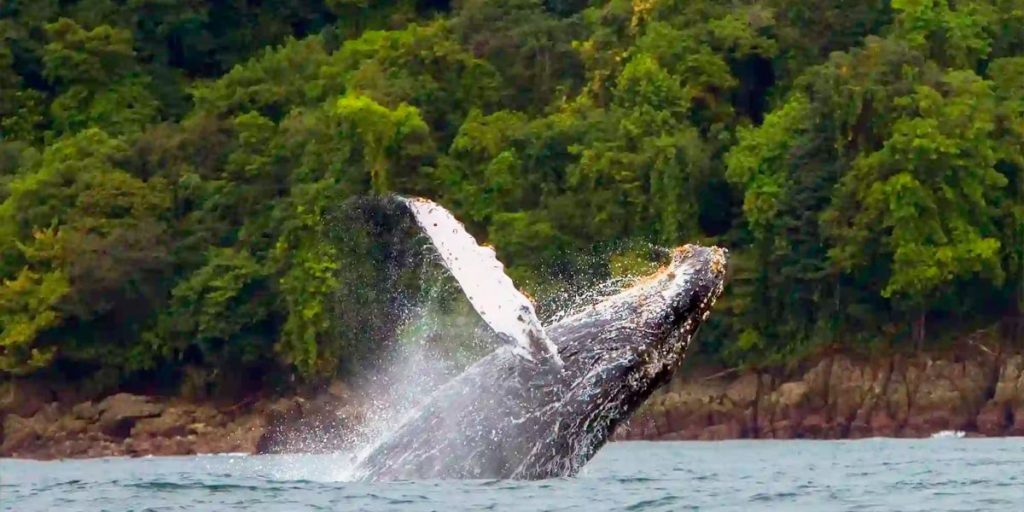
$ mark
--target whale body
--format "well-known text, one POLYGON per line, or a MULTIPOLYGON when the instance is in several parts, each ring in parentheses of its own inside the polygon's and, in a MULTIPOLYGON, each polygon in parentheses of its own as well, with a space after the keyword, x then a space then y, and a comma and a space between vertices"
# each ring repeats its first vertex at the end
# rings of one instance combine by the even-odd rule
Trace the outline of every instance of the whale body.
POLYGON ((681 362, 687 348, 721 292, 725 281, 727 253, 724 249, 689 245, 673 250, 670 264, 619 294, 546 328, 564 365, 560 368, 518 358, 509 347, 498 348, 437 390, 394 431, 377 444, 356 466, 355 477, 366 480, 427 479, 539 479, 575 475, 595 454, 615 431, 657 388, 668 381, 681 362))

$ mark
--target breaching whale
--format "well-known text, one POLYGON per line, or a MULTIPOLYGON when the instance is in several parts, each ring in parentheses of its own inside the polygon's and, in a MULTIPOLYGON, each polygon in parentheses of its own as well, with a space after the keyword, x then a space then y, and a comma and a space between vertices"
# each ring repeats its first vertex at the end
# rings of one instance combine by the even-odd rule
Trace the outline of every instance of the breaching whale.
POLYGON ((371 210, 411 213, 434 245, 478 312, 506 343, 439 388, 358 461, 352 476, 366 480, 424 479, 537 479, 575 475, 593 456, 614 432, 679 366, 690 343, 722 290, 726 276, 727 252, 721 248, 689 245, 672 250, 670 262, 656 273, 641 279, 624 291, 544 329, 540 327, 531 307, 522 308, 523 296, 515 290, 492 251, 474 249, 475 242, 447 210, 427 200, 390 197, 370 200, 371 210), (499 310, 512 304, 523 327, 511 326, 499 310), (493 285, 481 287, 473 274, 483 269, 503 274, 484 279, 493 285), (460 258, 477 258, 481 261, 453 263, 460 258))

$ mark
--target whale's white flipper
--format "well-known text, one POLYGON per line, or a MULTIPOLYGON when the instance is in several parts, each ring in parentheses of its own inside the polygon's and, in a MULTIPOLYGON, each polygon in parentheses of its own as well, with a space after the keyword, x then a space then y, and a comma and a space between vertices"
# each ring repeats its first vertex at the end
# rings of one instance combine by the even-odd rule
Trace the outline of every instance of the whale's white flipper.
POLYGON ((503 265, 497 258, 493 249, 479 245, 460 222, 445 208, 429 200, 420 198, 402 198, 439 253, 444 263, 460 285, 471 304, 484 320, 498 335, 511 341, 513 353, 531 361, 549 362, 561 368, 562 363, 554 343, 550 340, 536 314, 532 303, 514 285, 511 279, 505 274, 503 265))

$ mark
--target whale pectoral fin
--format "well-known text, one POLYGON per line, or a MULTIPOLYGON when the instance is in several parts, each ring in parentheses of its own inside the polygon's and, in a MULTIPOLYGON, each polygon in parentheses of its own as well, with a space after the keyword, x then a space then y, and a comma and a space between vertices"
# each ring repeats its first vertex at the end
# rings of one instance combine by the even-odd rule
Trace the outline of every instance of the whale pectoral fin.
POLYGON ((459 284, 470 303, 482 318, 503 340, 510 341, 517 355, 529 361, 548 363, 560 368, 563 364, 557 352, 557 348, 547 335, 535 312, 532 302, 516 287, 491 248, 479 244, 458 220, 445 208, 427 199, 400 197, 440 255, 445 265, 459 284))

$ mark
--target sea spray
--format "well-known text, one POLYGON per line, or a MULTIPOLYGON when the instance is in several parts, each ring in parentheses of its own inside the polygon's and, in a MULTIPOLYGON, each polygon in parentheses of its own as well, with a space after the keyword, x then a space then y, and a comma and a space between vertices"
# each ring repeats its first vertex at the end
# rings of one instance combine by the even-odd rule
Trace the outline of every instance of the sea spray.
POLYGON ((347 433, 349 449, 344 457, 332 459, 337 464, 329 471, 333 480, 348 481, 354 479, 353 470, 354 464, 379 444, 439 387, 491 350, 496 342, 493 334, 476 313, 443 265, 430 258, 420 267, 421 285, 415 297, 405 297, 395 303, 406 309, 396 316, 402 317, 402 325, 398 328, 392 351, 362 387, 363 394, 371 398, 367 401, 362 421, 347 433))
MULTIPOLYGON (((353 435, 352 451, 342 462, 333 470, 334 480, 349 481, 359 478, 353 467, 387 439, 393 431, 412 416, 433 391, 494 348, 494 336, 470 305, 438 255, 426 259, 420 267, 421 286, 419 296, 403 298, 402 304, 417 304, 402 315, 405 320, 396 341, 397 352, 373 379, 369 386, 374 399, 365 419, 353 435)), ((581 312, 635 284, 642 277, 639 273, 608 277, 607 272, 597 272, 578 281, 568 282, 541 297, 547 314, 546 322, 553 323, 581 312)))
POLYGON ((498 478, 531 479, 572 476, 595 454, 619 425, 677 370, 691 341, 724 287, 727 253, 720 249, 689 245, 672 250, 671 261, 659 271, 638 281, 633 287, 550 327, 548 332, 557 343, 565 363, 561 372, 551 372, 513 356, 508 350, 496 350, 441 387, 366 457, 361 458, 354 476, 366 480, 458 478, 463 479, 498 478))
MULTIPOLYGON (((546 474, 571 474, 596 451, 613 428, 651 389, 647 383, 658 382, 666 368, 674 367, 693 332, 720 291, 724 255, 710 256, 701 252, 701 275, 694 275, 687 264, 679 273, 659 273, 671 281, 666 289, 637 301, 634 293, 620 294, 623 308, 599 300, 636 281, 631 276, 614 278, 585 292, 578 288, 562 297, 562 311, 593 310, 593 302, 602 302, 593 318, 597 324, 608 322, 607 328, 593 331, 594 338, 582 345, 568 344, 577 366, 570 375, 551 372, 513 356, 514 350, 525 347, 518 343, 492 353, 486 360, 520 360, 518 364, 488 375, 480 374, 488 365, 481 361, 455 379, 449 378, 464 365, 452 365, 452 354, 443 350, 451 326, 443 326, 435 313, 441 301, 403 298, 389 302, 402 311, 387 314, 402 321, 382 343, 389 346, 370 394, 373 398, 361 427, 351 432, 351 448, 332 470, 333 479, 379 478, 387 468, 401 469, 409 474, 475 477, 494 475, 532 478, 546 474), (563 415, 585 414, 584 424, 555 426, 553 431, 561 440, 536 438, 538 428, 563 415), (687 309, 682 325, 675 316, 676 300, 698 300, 697 310, 687 309), (445 454, 436 466, 425 460, 416 461, 422 454, 411 443, 422 443, 432 453, 445 454), (664 342, 658 337, 666 321, 682 330, 664 342), (519 467, 494 466, 506 456, 527 457, 519 467), (645 312, 632 310, 642 304, 652 308, 645 312), (428 429, 415 428, 430 417, 428 429), (590 371, 578 366, 582 355, 590 371)), ((421 228, 447 226, 447 232, 427 233, 432 249, 399 253, 439 258, 444 266, 419 265, 419 270, 443 268, 449 281, 456 280, 479 316, 468 309, 461 314, 479 320, 484 316, 493 331, 511 338, 508 326, 540 326, 532 305, 512 284, 491 250, 479 247, 456 219, 446 212, 447 221, 434 223, 429 216, 411 216, 421 228), (487 304, 509 304, 508 294, 472 295, 468 292, 482 280, 472 279, 475 271, 497 272, 515 296, 529 305, 529 317, 518 315, 505 325, 487 317, 487 304), (467 249, 475 261, 459 263, 467 249), (449 238, 461 239, 462 246, 450 244, 449 238)), ((425 200, 387 200, 364 203, 364 212, 379 220, 395 213, 411 213, 408 204, 431 205, 442 213, 444 209, 425 200)), ((381 242, 401 239, 405 228, 380 221, 373 236, 381 242)), ((564 313, 554 313, 560 325, 581 325, 580 336, 587 337, 588 322, 564 313)), ((391 257, 394 273, 424 262, 391 257)), ((691 259, 697 248, 675 250, 673 258, 691 259)))

